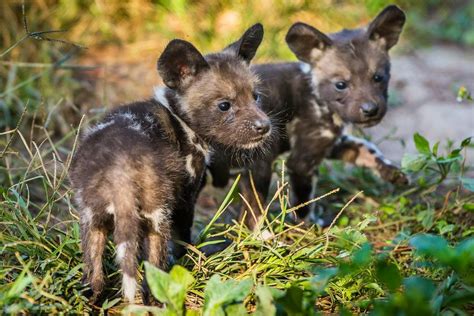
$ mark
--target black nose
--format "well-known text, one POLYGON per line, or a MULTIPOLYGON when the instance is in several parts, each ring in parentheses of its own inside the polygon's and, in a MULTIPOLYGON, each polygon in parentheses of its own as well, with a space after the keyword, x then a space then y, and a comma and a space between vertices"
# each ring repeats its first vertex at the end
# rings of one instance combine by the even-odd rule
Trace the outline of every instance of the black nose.
POLYGON ((270 129, 270 121, 267 119, 259 119, 255 121, 253 127, 254 129, 258 134, 263 135, 267 133, 270 129))
POLYGON ((361 105, 361 110, 364 115, 364 116, 371 117, 376 116, 379 110, 379 106, 373 103, 365 103, 361 105))

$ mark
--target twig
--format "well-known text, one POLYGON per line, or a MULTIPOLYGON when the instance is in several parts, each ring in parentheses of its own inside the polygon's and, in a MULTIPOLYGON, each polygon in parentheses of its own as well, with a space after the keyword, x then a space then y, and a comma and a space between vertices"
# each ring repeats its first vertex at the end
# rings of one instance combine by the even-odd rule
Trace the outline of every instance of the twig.
POLYGON ((352 197, 343 207, 336 216, 331 223, 326 232, 326 241, 324 249, 324 253, 326 253, 329 243, 329 233, 331 229, 337 221, 340 216, 341 216, 343 212, 359 195, 363 193, 363 191, 360 191, 352 197))
POLYGON ((21 124, 25 114, 26 114, 28 107, 29 99, 28 99, 25 107, 21 114, 16 126, 13 130, 13 134, 8 141, 5 147, 0 155, 0 159, 3 158, 8 149, 12 142, 21 124))

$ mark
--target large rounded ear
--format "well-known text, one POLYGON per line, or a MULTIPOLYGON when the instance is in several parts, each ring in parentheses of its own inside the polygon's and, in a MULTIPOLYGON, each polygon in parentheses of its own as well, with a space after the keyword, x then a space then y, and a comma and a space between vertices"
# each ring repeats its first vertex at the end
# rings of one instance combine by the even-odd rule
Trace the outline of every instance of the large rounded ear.
POLYGON ((370 40, 377 41, 381 47, 384 47, 387 51, 394 46, 398 41, 400 34, 402 31, 406 18, 405 14, 400 8, 395 5, 389 5, 379 13, 377 17, 369 24, 367 31, 370 40))
POLYGON ((159 73, 163 80, 164 84, 170 88, 179 90, 186 87, 199 72, 209 68, 208 64, 200 52, 190 43, 183 40, 175 39, 168 44, 158 60, 157 67, 159 73))
POLYGON ((307 63, 313 63, 318 60, 324 50, 332 45, 332 40, 326 35, 315 28, 307 24, 301 22, 297 22, 291 26, 286 36, 286 41, 290 49, 297 57, 300 60, 307 63))
POLYGON ((263 25, 258 23, 249 28, 238 41, 234 42, 224 49, 224 51, 231 52, 240 57, 249 64, 255 55, 257 50, 263 39, 264 32, 263 25))

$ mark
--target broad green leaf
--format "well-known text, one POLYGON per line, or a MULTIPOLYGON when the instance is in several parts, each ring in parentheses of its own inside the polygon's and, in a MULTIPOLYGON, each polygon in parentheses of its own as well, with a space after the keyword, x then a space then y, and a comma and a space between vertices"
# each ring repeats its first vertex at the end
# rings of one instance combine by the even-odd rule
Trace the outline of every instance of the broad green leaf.
POLYGON ((232 304, 225 307, 225 314, 228 315, 243 316, 247 316, 248 314, 248 313, 243 303, 240 303, 236 304, 232 304))
POLYGON ((370 264, 372 255, 372 247, 370 243, 364 243, 361 248, 354 252, 352 262, 356 267, 361 268, 362 268, 370 264))
POLYGON ((296 286, 292 286, 286 291, 285 295, 277 300, 280 305, 282 305, 283 309, 287 312, 288 315, 304 315, 304 304, 303 300, 304 300, 303 290, 296 286))
POLYGON ((178 265, 173 266, 173 267, 169 274, 155 267, 147 262, 145 262, 146 276, 152 294, 161 302, 166 304, 166 312, 171 314, 184 315, 184 305, 187 289, 194 281, 194 279, 189 271, 178 265))
POLYGON ((411 246, 415 248, 418 254, 428 256, 437 259, 444 264, 450 264, 452 259, 454 255, 454 249, 449 246, 447 242, 443 237, 434 235, 426 234, 420 234, 411 238, 410 242, 411 246))
POLYGON ((428 140, 418 133, 415 133, 413 137, 415 145, 419 153, 426 155, 431 155, 430 146, 428 140))
POLYGON ((413 172, 417 172, 423 169, 427 162, 427 157, 423 155, 418 154, 414 155, 412 154, 406 153, 402 158, 401 164, 402 170, 407 171, 413 172))
POLYGON ((392 262, 385 260, 381 260, 376 263, 376 276, 379 281, 383 284, 392 292, 393 292, 399 288, 402 282, 402 278, 396 265, 392 262))
POLYGON ((214 316, 225 315, 224 307, 230 304, 242 302, 249 293, 253 284, 251 279, 247 279, 242 281, 238 281, 230 279, 223 282, 219 276, 220 275, 214 275, 209 280, 205 289, 204 295, 205 299, 204 306, 204 316, 214 316))
POLYGON ((257 316, 271 316, 276 314, 276 308, 273 301, 273 296, 271 291, 268 287, 260 286, 256 288, 257 304, 256 310, 254 315, 257 316))
POLYGON ((474 178, 461 178, 461 181, 463 185, 463 187, 472 192, 474 192, 474 178))
POLYGON ((469 238, 461 242, 455 247, 456 255, 459 261, 458 262, 458 266, 457 268, 462 271, 459 272, 463 272, 466 271, 470 268, 474 267, 474 238, 469 238))
POLYGON ((318 294, 324 291, 331 278, 335 276, 339 271, 339 269, 335 267, 331 267, 333 268, 328 268, 316 270, 315 273, 316 275, 310 279, 311 286, 314 292, 318 294))
POLYGON ((167 291, 169 287, 170 279, 171 279, 168 274, 149 263, 145 261, 145 272, 147 281, 150 288, 151 292, 156 299, 163 303, 169 303, 168 293, 167 291))
POLYGON ((429 229, 433 226, 435 214, 434 210, 423 210, 425 211, 420 211, 416 216, 417 221, 420 222, 424 229, 429 229))
POLYGON ((412 277, 406 278, 403 282, 405 289, 405 295, 409 297, 412 302, 415 302, 428 304, 432 297, 436 289, 432 281, 421 277, 414 276, 412 277))

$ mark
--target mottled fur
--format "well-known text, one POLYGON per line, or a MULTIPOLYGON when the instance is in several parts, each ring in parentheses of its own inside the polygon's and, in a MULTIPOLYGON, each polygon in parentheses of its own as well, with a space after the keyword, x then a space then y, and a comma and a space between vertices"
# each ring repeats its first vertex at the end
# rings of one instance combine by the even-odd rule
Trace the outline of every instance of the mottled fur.
MULTIPOLYGON (((371 126, 377 123, 384 117, 386 110, 388 82, 390 77, 390 65, 388 51, 397 41, 405 20, 405 14, 395 6, 389 6, 380 13, 366 28, 347 30, 327 35, 304 23, 296 23, 290 29, 286 38, 289 47, 303 63, 286 63, 257 65, 253 67, 261 79, 262 108, 273 119, 275 129, 279 134, 268 155, 262 158, 255 159, 251 168, 246 170, 241 181, 243 194, 258 218, 260 217, 259 208, 249 187, 249 173, 252 173, 260 200, 265 200, 270 182, 272 161, 280 154, 289 150, 290 154, 287 163, 293 195, 293 204, 297 205, 310 200, 314 192, 313 176, 315 167, 325 158, 341 159, 362 166, 374 169, 385 179, 397 183, 404 183, 406 179, 373 145, 365 141, 343 135, 344 126, 349 123, 357 124, 361 126, 371 126), (345 89, 338 89, 335 84, 344 81, 345 89)), ((236 162, 229 158, 215 157, 210 167, 215 185, 224 185, 227 181, 229 173, 227 168, 235 166, 236 162)), ((256 225, 255 217, 247 215, 246 220, 248 226, 252 228, 256 225)), ((298 214, 302 219, 308 214, 309 205, 298 210, 298 214)))
POLYGON ((248 30, 241 39, 221 52, 204 57, 188 42, 177 40, 171 41, 158 60, 158 70, 168 88, 156 89, 155 99, 139 102, 120 107, 106 116, 104 120, 86 133, 73 160, 70 176, 80 214, 81 236, 85 267, 85 281, 91 285, 94 300, 100 294, 104 284, 102 258, 108 234, 112 232, 116 248, 116 257, 123 274, 122 288, 124 296, 132 302, 135 297, 137 264, 140 257, 161 268, 166 268, 168 257, 168 243, 172 234, 186 243, 190 243, 195 201, 204 177, 206 166, 213 145, 233 147, 260 146, 270 132, 269 119, 259 108, 254 97, 257 78, 248 65, 263 37, 263 27, 259 23, 248 30), (231 104, 223 110, 222 101, 231 104))

